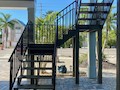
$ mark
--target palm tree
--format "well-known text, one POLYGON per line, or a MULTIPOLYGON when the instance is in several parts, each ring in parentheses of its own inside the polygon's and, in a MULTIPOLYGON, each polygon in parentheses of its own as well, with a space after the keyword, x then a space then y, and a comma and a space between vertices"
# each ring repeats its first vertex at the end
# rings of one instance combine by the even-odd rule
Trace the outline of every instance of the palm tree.
POLYGON ((40 27, 36 27, 36 42, 39 43, 48 43, 50 40, 52 44, 54 35, 52 32, 56 29, 51 25, 53 25, 56 18, 56 16, 57 12, 49 11, 47 12, 46 13, 44 17, 42 17, 36 18, 36 24, 40 25, 38 26, 40 27), (38 32, 39 34, 40 35, 37 34, 38 32), (44 31, 43 29, 44 27, 44 31), (49 27, 49 31, 48 29, 49 27), (49 35, 49 39, 48 37, 49 35), (41 36, 41 40, 40 38, 41 36))
POLYGON ((115 30, 116 28, 115 23, 116 25, 116 18, 117 14, 112 12, 113 8, 114 8, 116 7, 112 7, 106 21, 105 26, 103 29, 106 30, 106 37, 103 44, 103 50, 102 50, 104 53, 104 49, 108 42, 108 39, 109 33, 111 30, 115 30))
MULTIPOLYGON (((15 20, 11 20, 11 15, 9 14, 0 13, 2 16, 0 19, 0 28, 1 28, 5 31, 2 31, 2 43, 3 47, 8 47, 7 46, 8 38, 8 28, 14 29, 12 28, 14 28, 14 24, 17 23, 15 20), (4 45, 5 45, 6 46, 4 46, 4 45)), ((11 41, 8 42, 11 43, 11 41)))

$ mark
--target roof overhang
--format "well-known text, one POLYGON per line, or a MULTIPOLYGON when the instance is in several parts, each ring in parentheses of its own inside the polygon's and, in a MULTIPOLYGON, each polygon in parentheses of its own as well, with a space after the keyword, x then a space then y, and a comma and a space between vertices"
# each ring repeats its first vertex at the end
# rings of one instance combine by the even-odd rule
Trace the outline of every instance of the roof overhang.
POLYGON ((0 0, 0 9, 21 9, 30 8, 34 8, 34 0, 0 0))

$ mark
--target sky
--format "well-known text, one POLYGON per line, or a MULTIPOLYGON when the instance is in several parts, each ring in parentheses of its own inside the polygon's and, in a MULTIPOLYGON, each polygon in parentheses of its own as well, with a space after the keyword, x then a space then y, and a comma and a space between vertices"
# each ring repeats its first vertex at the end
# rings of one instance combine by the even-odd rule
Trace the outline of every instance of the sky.
MULTIPOLYGON (((37 17, 41 16, 41 12, 42 10, 42 15, 44 15, 47 11, 51 10, 55 11, 59 11, 66 7, 68 5, 75 0, 36 0, 36 17, 37 17)), ((10 14, 11 15, 11 19, 18 19, 22 21, 22 22, 26 24, 28 20, 27 17, 28 19, 27 10, 22 10, 18 9, 20 10, 0 10, 0 12, 7 13, 5 14, 10 14)), ((114 6, 116 6, 116 0, 114 2, 114 6)), ((87 1, 89 0, 82 0, 86 2, 87 1)))

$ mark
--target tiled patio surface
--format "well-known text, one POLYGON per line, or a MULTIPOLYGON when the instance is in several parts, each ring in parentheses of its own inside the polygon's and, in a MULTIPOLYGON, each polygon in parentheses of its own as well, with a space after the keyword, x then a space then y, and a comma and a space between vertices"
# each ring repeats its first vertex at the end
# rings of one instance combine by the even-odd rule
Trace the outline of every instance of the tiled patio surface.
MULTIPOLYGON (((62 77, 57 79, 56 86, 56 90, 115 90, 116 83, 114 82, 116 82, 116 78, 114 77, 116 77, 115 73, 109 72, 104 72, 103 75, 103 84, 101 85, 97 84, 97 81, 94 79, 89 79, 86 77, 80 77, 80 84, 78 85, 75 84, 75 79, 71 77, 66 78, 62 78, 62 77)), ((8 59, 5 58, 10 56, 8 55, 10 54, 5 53, 8 52, 10 53, 12 51, 10 50, 7 51, 6 49, 6 52, 4 50, 2 54, 0 50, 0 90, 9 90, 9 66, 8 59), (3 56, 3 60, 2 58, 3 56)))

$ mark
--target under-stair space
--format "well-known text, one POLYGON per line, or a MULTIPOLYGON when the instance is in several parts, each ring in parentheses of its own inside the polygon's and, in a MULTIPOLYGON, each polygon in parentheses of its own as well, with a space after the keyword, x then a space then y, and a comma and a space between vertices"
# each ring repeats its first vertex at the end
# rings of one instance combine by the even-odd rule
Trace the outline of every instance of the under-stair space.
MULTIPOLYGON (((103 0, 102 2, 98 2, 90 3, 91 2, 86 3, 85 4, 83 0, 76 0, 73 2, 58 13, 54 24, 47 24, 35 25, 35 35, 33 35, 34 28, 33 29, 34 26, 32 22, 28 22, 13 52, 9 60, 10 64, 10 88, 9 90, 29 89, 36 90, 46 89, 51 90, 55 90, 56 80, 56 66, 57 48, 58 48, 68 40, 70 39, 74 39, 77 46, 73 49, 79 49, 79 44, 77 44, 79 35, 79 32, 93 32, 97 31, 102 30, 103 27, 106 19, 109 13, 113 0, 103 0), (24 78, 28 82, 27 84, 23 84, 24 78), (17 80, 17 84, 14 88, 14 85, 17 80), (48 64, 49 68, 45 65, 48 64), (18 74, 20 71, 20 75, 18 74), (35 36, 34 38, 32 37, 35 36)), ((76 63, 76 82, 78 85, 79 73, 79 64, 76 63)), ((74 52, 78 53, 80 52, 76 51, 74 52)), ((76 56, 75 60, 79 56, 76 56)))
POLYGON ((26 56, 27 59, 23 60, 20 60, 22 65, 21 66, 21 72, 19 76, 18 77, 17 85, 14 89, 14 90, 23 89, 32 89, 36 90, 39 89, 43 89, 54 90, 54 81, 55 77, 54 72, 53 57, 54 45, 52 44, 29 44, 28 49, 29 54, 27 55, 26 56), (25 80, 30 81, 29 83, 23 84, 22 85, 22 80, 25 80), (49 63, 49 67, 46 67, 46 64, 49 63), (26 72, 28 73, 23 73, 26 72))

